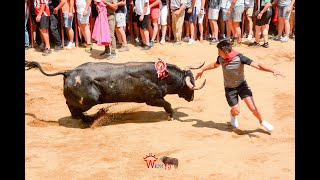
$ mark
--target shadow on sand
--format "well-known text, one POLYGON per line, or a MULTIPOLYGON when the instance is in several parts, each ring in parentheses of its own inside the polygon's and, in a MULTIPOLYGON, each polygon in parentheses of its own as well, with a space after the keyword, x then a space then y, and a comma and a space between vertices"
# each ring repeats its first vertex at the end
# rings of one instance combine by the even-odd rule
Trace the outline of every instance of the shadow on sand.
POLYGON ((178 112, 178 109, 182 108, 180 107, 174 109, 175 113, 175 120, 182 122, 191 122, 195 121, 197 123, 192 125, 192 126, 200 128, 213 128, 222 131, 233 132, 237 134, 238 135, 247 135, 250 137, 259 137, 258 135, 252 134, 257 132, 260 133, 271 135, 271 133, 267 131, 260 128, 259 128, 252 130, 242 130, 231 126, 230 122, 224 123, 217 123, 213 121, 204 121, 197 119, 191 119, 181 120, 180 118, 184 117, 188 117, 188 114, 182 112, 178 112))
MULTIPOLYGON (((95 121, 91 123, 86 123, 79 119, 74 119, 69 116, 58 119, 58 122, 54 121, 47 121, 37 118, 34 114, 30 113, 25 113, 25 115, 33 116, 32 126, 49 126, 56 125, 63 126, 69 128, 86 128, 103 126, 120 124, 131 123, 151 123, 163 121, 167 121, 168 119, 166 112, 162 111, 155 112, 145 111, 126 112, 116 113, 108 113, 106 109, 102 108, 96 113, 88 116, 92 117, 95 121)), ((247 135, 250 137, 259 137, 258 135, 252 134, 257 132, 266 134, 271 135, 271 133, 260 128, 252 130, 243 130, 236 128, 232 127, 229 122, 225 123, 217 123, 213 121, 203 121, 199 119, 190 119, 182 120, 183 117, 188 117, 187 113, 177 111, 185 107, 178 107, 174 109, 174 115, 173 119, 177 121, 184 122, 191 122, 195 121, 197 123, 192 125, 192 126, 200 128, 213 128, 222 131, 233 132, 239 135, 247 135)))

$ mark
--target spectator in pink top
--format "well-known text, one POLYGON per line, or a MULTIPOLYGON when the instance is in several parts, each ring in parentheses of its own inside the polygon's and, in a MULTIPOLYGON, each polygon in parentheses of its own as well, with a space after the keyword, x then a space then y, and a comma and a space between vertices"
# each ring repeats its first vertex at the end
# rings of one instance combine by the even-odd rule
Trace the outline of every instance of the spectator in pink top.
POLYGON ((158 19, 160 16, 160 0, 149 0, 150 13, 149 24, 149 31, 151 35, 150 45, 151 47, 154 46, 155 43, 155 39, 157 35, 158 31, 158 19))

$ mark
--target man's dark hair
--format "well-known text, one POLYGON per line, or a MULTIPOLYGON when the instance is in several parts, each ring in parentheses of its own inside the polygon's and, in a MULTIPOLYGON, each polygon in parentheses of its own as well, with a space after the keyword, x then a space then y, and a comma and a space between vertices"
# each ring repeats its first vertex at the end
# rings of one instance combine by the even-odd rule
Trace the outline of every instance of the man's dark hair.
POLYGON ((222 39, 217 45, 217 48, 221 49, 223 52, 231 52, 232 48, 230 41, 230 39, 228 38, 224 38, 226 39, 222 39))

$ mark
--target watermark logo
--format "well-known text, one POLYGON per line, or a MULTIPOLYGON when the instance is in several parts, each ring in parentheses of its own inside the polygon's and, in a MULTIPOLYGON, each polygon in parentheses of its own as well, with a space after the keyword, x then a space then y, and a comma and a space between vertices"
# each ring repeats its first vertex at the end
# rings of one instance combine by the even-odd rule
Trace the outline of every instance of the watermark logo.
POLYGON ((178 159, 174 158, 172 158, 164 156, 159 159, 164 163, 162 164, 158 164, 154 163, 160 158, 157 158, 155 154, 149 153, 149 155, 147 155, 144 157, 143 158, 146 163, 147 168, 163 168, 167 170, 169 170, 171 169, 171 165, 175 165, 174 166, 176 169, 178 166, 178 159))
POLYGON ((155 154, 153 156, 152 153, 149 153, 149 155, 145 155, 147 156, 143 158, 146 163, 147 167, 149 168, 151 168, 149 167, 154 168, 155 164, 155 161, 158 159, 155 154))

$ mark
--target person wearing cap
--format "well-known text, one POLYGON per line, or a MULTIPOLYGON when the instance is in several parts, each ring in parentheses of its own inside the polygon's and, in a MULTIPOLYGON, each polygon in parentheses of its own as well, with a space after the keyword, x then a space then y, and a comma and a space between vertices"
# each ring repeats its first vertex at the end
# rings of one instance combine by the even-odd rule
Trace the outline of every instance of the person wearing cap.
POLYGON ((236 128, 238 127, 238 121, 237 117, 240 112, 240 109, 238 101, 238 95, 245 102, 247 106, 253 114, 259 121, 259 122, 267 131, 271 132, 274 128, 271 124, 264 120, 259 109, 254 102, 251 90, 245 78, 244 71, 244 65, 249 65, 259 70, 273 73, 274 76, 281 75, 279 76, 285 77, 284 73, 281 72, 262 63, 254 61, 251 59, 234 50, 231 45, 230 40, 226 38, 220 41, 217 45, 218 51, 218 55, 217 60, 202 68, 196 75, 196 80, 202 76, 204 71, 215 69, 221 65, 224 79, 225 96, 228 103, 231 109, 230 114, 231 125, 236 128))

